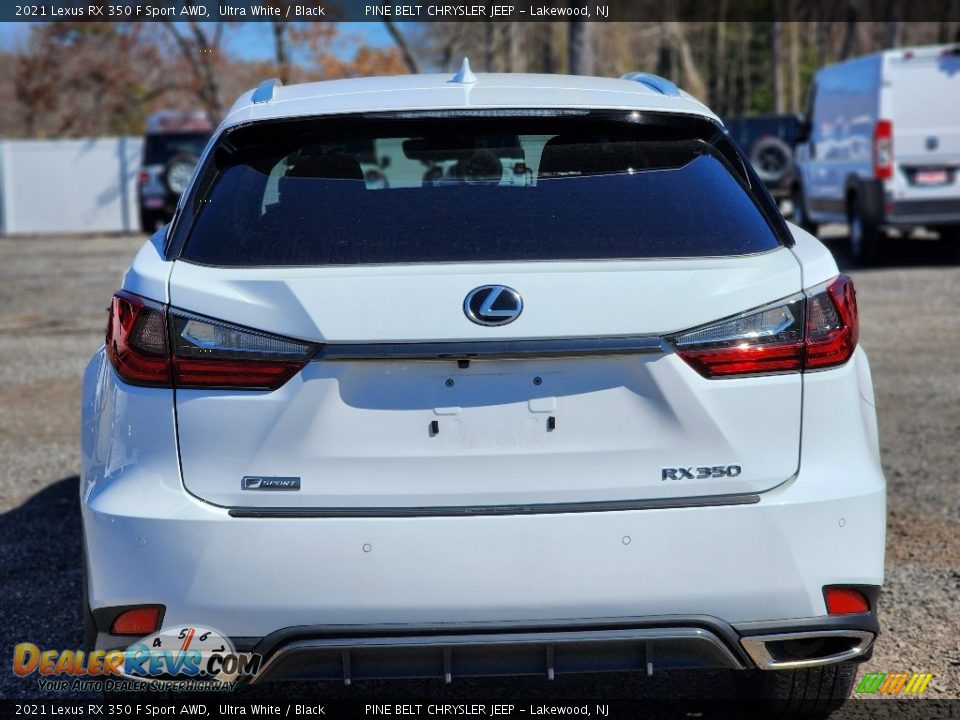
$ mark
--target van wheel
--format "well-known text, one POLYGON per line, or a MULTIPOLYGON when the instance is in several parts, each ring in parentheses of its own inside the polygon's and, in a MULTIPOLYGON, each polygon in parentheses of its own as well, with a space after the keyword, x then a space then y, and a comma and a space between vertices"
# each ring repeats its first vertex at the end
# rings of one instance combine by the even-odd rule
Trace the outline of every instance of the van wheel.
POLYGON ((737 671, 740 693, 759 717, 823 718, 839 708, 852 692, 856 677, 857 663, 848 662, 819 667, 790 670, 759 670, 737 671))
POLYGON ((791 194, 792 216, 792 222, 806 231, 813 235, 817 235, 819 230, 818 224, 811 221, 808 215, 805 204, 805 199, 801 185, 795 185, 792 190, 791 194))
POLYGON ((882 253, 885 237, 877 225, 864 217, 858 199, 854 195, 850 200, 848 208, 849 238, 851 253, 856 262, 863 265, 872 264, 879 260, 882 253))

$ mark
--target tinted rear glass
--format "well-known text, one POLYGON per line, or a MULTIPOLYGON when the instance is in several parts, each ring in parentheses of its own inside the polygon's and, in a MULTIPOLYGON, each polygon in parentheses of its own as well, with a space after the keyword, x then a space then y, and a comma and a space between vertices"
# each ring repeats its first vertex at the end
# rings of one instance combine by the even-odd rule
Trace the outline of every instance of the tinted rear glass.
POLYGON ((180 257, 197 263, 226 266, 314 266, 397 263, 648 258, 741 255, 774 249, 780 243, 748 188, 738 157, 709 123, 696 124, 707 138, 669 125, 620 122, 584 115, 576 117, 366 118, 300 121, 246 127, 231 133, 206 170, 190 204, 189 233, 180 257))

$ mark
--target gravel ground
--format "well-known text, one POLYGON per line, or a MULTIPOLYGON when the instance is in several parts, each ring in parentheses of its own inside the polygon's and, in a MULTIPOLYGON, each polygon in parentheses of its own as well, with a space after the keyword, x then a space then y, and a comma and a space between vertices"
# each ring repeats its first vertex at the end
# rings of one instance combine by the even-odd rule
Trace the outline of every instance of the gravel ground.
MULTIPOLYGON (((138 237, 0 239, 0 599, 2 646, 0 650, 0 697, 40 697, 34 680, 21 682, 9 671, 13 644, 28 640, 48 649, 80 646, 80 526, 77 493, 80 373, 103 335, 108 299, 142 239, 138 237)), ((960 270, 954 254, 938 244, 914 242, 897 249, 897 263, 876 269, 847 268, 856 281, 861 312, 861 341, 871 358, 877 397, 883 462, 889 487, 886 584, 881 597, 881 621, 885 630, 865 671, 910 671, 934 673, 927 697, 960 699, 960 483, 956 469, 960 437, 960 270)), ((345 691, 341 686, 321 686, 320 695, 390 699, 406 696, 446 700, 469 697, 586 697, 602 700, 635 696, 717 697, 733 692, 728 675, 721 673, 687 673, 644 680, 629 676, 563 678, 552 684, 539 680, 461 680, 448 689, 437 683, 363 683, 345 691)))

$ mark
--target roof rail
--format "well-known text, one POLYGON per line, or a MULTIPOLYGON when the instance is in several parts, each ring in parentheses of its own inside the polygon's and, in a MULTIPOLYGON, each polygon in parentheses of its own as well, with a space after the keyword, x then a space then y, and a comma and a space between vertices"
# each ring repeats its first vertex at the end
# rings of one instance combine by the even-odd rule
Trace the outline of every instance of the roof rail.
POLYGON ((680 90, 676 84, 660 76, 651 73, 641 72, 633 72, 622 75, 620 79, 638 82, 659 93, 665 96, 674 97, 681 97, 680 90))
POLYGON ((261 82, 252 95, 252 102, 256 104, 272 102, 275 88, 283 86, 281 80, 274 78, 261 82))

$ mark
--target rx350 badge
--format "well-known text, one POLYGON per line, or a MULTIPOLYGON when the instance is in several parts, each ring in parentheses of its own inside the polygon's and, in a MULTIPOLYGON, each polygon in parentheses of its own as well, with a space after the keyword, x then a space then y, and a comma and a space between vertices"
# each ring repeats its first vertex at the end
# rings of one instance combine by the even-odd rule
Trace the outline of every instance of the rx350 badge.
POLYGON ((710 478, 736 477, 741 474, 742 470, 741 465, 728 465, 722 466, 681 467, 669 468, 662 468, 661 481, 673 480, 705 479, 710 478))

